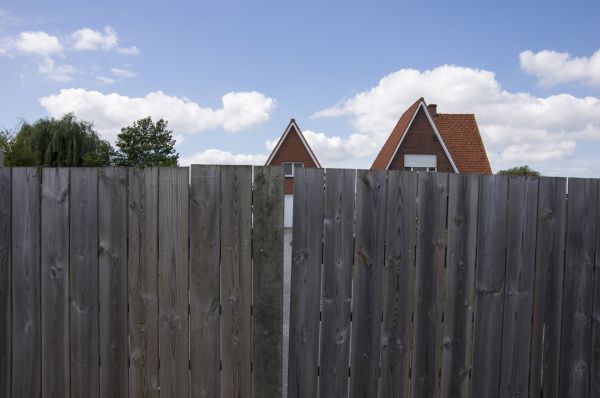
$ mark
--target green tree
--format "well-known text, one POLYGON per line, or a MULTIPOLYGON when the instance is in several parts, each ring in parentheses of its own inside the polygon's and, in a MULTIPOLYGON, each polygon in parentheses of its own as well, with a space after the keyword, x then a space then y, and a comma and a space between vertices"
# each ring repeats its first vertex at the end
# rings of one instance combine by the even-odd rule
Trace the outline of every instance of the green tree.
POLYGON ((511 168, 503 170, 501 170, 497 173, 498 175, 513 176, 532 176, 537 177, 541 176, 541 173, 537 171, 532 169, 527 165, 522 165, 524 166, 518 166, 511 168))
POLYGON ((118 136, 116 145, 119 149, 118 153, 115 159, 115 164, 119 166, 136 167, 171 166, 177 166, 179 157, 174 148, 175 142, 172 131, 167 129, 167 121, 159 119, 155 124, 150 117, 146 117, 135 122, 130 126, 121 129, 121 133, 118 136))

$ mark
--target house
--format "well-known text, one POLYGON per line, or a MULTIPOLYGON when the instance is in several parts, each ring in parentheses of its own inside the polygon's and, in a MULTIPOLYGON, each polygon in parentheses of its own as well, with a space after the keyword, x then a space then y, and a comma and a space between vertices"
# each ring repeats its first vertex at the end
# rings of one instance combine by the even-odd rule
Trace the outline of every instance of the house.
POLYGON ((285 195, 284 218, 284 226, 288 228, 292 227, 293 199, 293 184, 295 171, 299 168, 321 168, 320 164, 312 150, 303 135, 295 120, 291 119, 287 127, 269 157, 265 165, 279 165, 283 166, 285 175, 284 190, 285 195))
POLYGON ((404 112, 370 168, 377 170, 396 170, 429 171, 488 174, 492 172, 474 114, 445 114, 437 112, 437 105, 433 104, 427 105, 424 99, 420 98, 404 112))

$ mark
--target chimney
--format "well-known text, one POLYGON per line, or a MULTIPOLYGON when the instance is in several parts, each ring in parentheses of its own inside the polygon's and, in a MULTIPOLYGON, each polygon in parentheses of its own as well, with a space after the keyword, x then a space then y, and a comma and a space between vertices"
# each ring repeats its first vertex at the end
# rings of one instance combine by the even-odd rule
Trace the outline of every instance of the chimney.
POLYGON ((429 114, 433 117, 437 115, 437 104, 431 104, 427 105, 427 106, 429 114))

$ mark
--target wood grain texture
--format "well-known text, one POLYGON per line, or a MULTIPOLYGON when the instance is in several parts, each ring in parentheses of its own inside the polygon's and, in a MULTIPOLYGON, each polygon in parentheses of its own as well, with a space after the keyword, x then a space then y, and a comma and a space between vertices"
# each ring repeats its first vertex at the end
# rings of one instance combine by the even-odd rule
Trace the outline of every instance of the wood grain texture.
POLYGON ((438 389, 438 377, 441 359, 441 342, 443 301, 444 293, 444 271, 446 240, 446 226, 448 183, 448 175, 444 173, 418 173, 418 204, 417 208, 418 226, 416 253, 415 302, 411 382, 410 397, 433 397, 438 389))
POLYGON ((506 267, 506 284, 502 341, 502 352, 500 386, 500 397, 526 396, 528 392, 532 310, 533 302, 533 286, 535 263, 536 222, 537 216, 539 179, 528 177, 511 177, 509 181, 507 254, 506 267))
POLYGON ((42 387, 43 395, 49 397, 70 397, 70 379, 69 290, 69 168, 44 168, 42 174, 41 231, 41 277, 42 365, 42 387))
POLYGON ((284 183, 283 168, 275 166, 254 168, 253 209, 253 240, 252 244, 253 272, 252 341, 252 396, 257 397, 282 397, 282 378, 281 374, 283 327, 283 247, 284 183))
POLYGON ((537 226, 536 261, 534 285, 534 299, 531 350, 530 377, 529 396, 538 397, 543 393, 544 397, 556 398, 560 396, 558 391, 562 309, 562 293, 564 269, 565 230, 566 220, 566 180, 562 178, 541 178, 539 182, 539 193, 537 226))
POLYGON ((376 397, 378 393, 378 384, 380 361, 383 274, 385 261, 384 252, 386 188, 387 188, 386 173, 380 171, 358 170, 356 181, 356 211, 355 274, 353 292, 350 397, 376 397))
POLYGON ((98 253, 98 170, 94 168, 70 168, 70 270, 70 373, 71 379, 70 383, 71 397, 87 397, 94 398, 99 396, 99 325, 98 290, 99 286, 98 253))
POLYGON ((2 167, 0 162, 0 396, 10 396, 11 392, 11 293, 11 186, 11 169, 2 167))
POLYGON ((40 234, 41 170, 36 168, 12 168, 12 220, 19 220, 12 223, 12 267, 11 271, 12 285, 12 366, 11 372, 12 378, 12 397, 39 397, 41 393, 41 323, 40 282, 40 234))
POLYGON ((251 356, 252 341, 251 320, 252 280, 251 253, 252 170, 250 166, 223 166, 221 170, 221 299, 222 306, 221 333, 222 360, 221 391, 223 397, 240 397, 252 396, 251 356))
POLYGON ((220 347, 220 210, 221 197, 220 190, 220 166, 191 165, 190 219, 190 315, 191 395, 195 397, 211 398, 221 396, 220 367, 221 354, 220 347))
POLYGON ((381 375, 379 397, 407 397, 409 389, 409 380, 412 315, 414 302, 414 294, 416 230, 416 207, 417 173, 388 171, 386 217, 386 247, 384 287, 384 315, 382 329, 381 354, 381 375))
POLYGON ((104 168, 99 170, 98 193, 98 226, 99 252, 98 256, 99 278, 99 334, 100 374, 100 396, 128 396, 128 348, 127 309, 127 171, 123 168, 104 168))
POLYGON ((189 172, 187 168, 159 168, 159 208, 158 212, 159 240, 159 254, 158 258, 159 280, 159 346, 160 368, 159 373, 161 397, 180 397, 189 395, 189 314, 188 295, 189 203, 189 172))
MULTIPOLYGON (((591 362, 590 377, 590 397, 596 397, 600 396, 600 230, 597 230, 596 234, 595 249, 594 284, 594 296, 592 322, 591 362)), ((596 227, 600 226, 600 184, 598 184, 596 215, 596 227)))
POLYGON ((584 397, 589 396, 591 359, 590 354, 591 350, 593 298, 594 266, 596 231, 596 219, 598 184, 597 180, 570 178, 568 185, 566 251, 563 290, 563 315, 562 320, 559 392, 560 397, 584 397))
POLYGON ((288 375, 288 398, 317 397, 318 383, 319 328, 323 226, 324 172, 320 169, 307 169, 297 170, 294 179, 294 186, 292 260, 290 302, 289 368, 288 375))
POLYGON ((479 183, 479 209, 478 226, 475 305, 473 335, 473 358, 471 388, 471 395, 477 397, 497 397, 499 393, 498 388, 500 380, 502 329, 504 304, 508 209, 507 205, 508 193, 508 178, 504 176, 481 176, 479 183), (499 344, 489 344, 496 341, 499 344))
POLYGON ((440 397, 469 397, 469 377, 472 360, 472 319, 474 307, 475 293, 475 264, 476 258, 479 176, 466 174, 449 174, 448 224, 448 236, 446 266, 446 283, 444 309, 444 319, 442 363, 440 397))
POLYGON ((348 377, 349 361, 352 278, 354 233, 355 170, 327 169, 325 176, 324 230, 322 284, 322 320, 320 344, 320 371, 318 396, 323 397, 348 397, 348 377))
POLYGON ((159 397, 158 314, 158 254, 157 250, 158 234, 158 168, 130 168, 128 172, 128 207, 127 212, 128 254, 127 267, 128 271, 129 329, 129 353, 130 357, 129 380, 129 395, 135 397, 159 397))

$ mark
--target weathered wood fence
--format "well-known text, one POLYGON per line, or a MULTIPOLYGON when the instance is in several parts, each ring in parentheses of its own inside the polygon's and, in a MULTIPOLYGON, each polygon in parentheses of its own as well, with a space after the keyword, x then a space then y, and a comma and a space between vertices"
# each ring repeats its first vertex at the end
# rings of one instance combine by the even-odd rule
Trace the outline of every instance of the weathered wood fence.
POLYGON ((426 173, 302 169, 295 177, 288 398, 320 397, 600 397, 600 216, 597 179, 568 179, 559 178, 536 178, 426 173))
POLYGON ((191 166, 191 176, 188 168, 135 169, 51 168, 0 168, 0 397, 250 397, 275 397, 281 395, 283 216, 283 176, 281 168, 217 166, 191 166))

